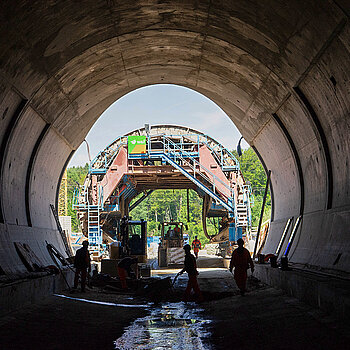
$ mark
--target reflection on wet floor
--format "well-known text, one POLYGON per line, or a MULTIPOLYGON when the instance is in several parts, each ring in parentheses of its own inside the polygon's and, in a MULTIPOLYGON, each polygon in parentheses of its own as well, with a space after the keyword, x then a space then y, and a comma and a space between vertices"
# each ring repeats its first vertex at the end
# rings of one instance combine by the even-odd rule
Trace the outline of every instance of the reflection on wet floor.
POLYGON ((115 341, 115 349, 120 350, 143 349, 172 349, 181 350, 179 349, 190 350, 211 349, 209 342, 209 333, 206 329, 210 321, 201 319, 202 310, 194 303, 186 303, 168 303, 154 309, 150 316, 135 320, 132 325, 127 328, 123 336, 115 341))
POLYGON ((54 294, 54 296, 64 298, 73 300, 78 301, 80 301, 88 303, 103 305, 110 306, 118 307, 135 308, 147 308, 151 305, 149 304, 138 305, 134 304, 121 304, 106 302, 93 300, 81 298, 71 297, 64 295, 58 294, 54 294))

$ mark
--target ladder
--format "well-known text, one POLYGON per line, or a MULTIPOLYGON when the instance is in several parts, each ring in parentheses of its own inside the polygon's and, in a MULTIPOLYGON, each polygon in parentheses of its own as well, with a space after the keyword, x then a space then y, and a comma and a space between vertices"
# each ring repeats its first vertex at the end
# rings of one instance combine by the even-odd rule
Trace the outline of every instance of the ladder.
POLYGON ((247 205, 243 204, 244 203, 240 203, 236 205, 237 211, 237 226, 248 226, 248 210, 247 205))
POLYGON ((92 246, 102 244, 102 237, 100 233, 99 210, 99 206, 97 205, 89 205, 88 208, 88 236, 89 244, 92 246))
MULTIPOLYGON (((99 187, 98 196, 98 202, 90 204, 88 200, 87 202, 88 228, 88 232, 89 250, 93 252, 99 252, 102 244, 102 231, 100 225, 100 217, 101 201, 103 197, 102 192, 99 187)), ((88 195, 85 196, 88 198, 88 195)))

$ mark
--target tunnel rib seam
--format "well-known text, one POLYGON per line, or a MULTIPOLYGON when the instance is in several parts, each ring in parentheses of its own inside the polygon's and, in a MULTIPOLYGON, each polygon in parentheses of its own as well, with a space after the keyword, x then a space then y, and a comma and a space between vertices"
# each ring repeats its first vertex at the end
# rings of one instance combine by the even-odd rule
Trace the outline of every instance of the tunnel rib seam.
POLYGON ((286 127, 276 113, 272 114, 274 120, 275 120, 281 129, 288 142, 295 160, 299 178, 300 192, 300 206, 299 215, 303 215, 304 210, 305 198, 305 193, 304 182, 302 166, 298 152, 293 140, 286 127))
MULTIPOLYGON (((5 153, 13 135, 13 133, 18 123, 23 112, 28 104, 28 100, 20 96, 21 100, 15 110, 8 124, 1 143, 0 148, 0 178, 1 182, 0 185, 2 189, 3 174, 3 170, 4 162, 6 158, 6 154, 5 153)), ((2 197, 0 194, 0 223, 4 223, 5 221, 2 204, 2 197)))
POLYGON ((348 18, 350 18, 350 16, 344 8, 339 4, 337 0, 333 0, 333 2, 337 8, 338 7, 340 10, 341 12, 342 10, 343 15, 344 15, 348 18))
POLYGON ((27 223, 29 227, 32 227, 32 223, 30 209, 30 181, 33 168, 35 159, 36 156, 41 143, 50 127, 50 123, 47 123, 42 130, 33 148, 27 169, 26 175, 25 190, 25 206, 27 219, 27 223))
POLYGON ((293 88, 296 94, 305 107, 309 114, 318 132, 321 143, 323 150, 326 165, 328 188, 327 204, 326 205, 327 210, 332 208, 333 204, 333 177, 332 160, 330 151, 327 139, 324 130, 320 121, 315 111, 310 102, 300 88, 297 86, 293 88))
MULTIPOLYGON (((311 70, 317 63, 323 54, 343 29, 347 23, 347 19, 342 19, 336 27, 332 33, 318 52, 314 57, 309 65, 306 69, 300 76, 295 86, 299 86, 306 77, 311 70)), ((295 87, 291 87, 289 92, 283 98, 273 113, 276 114, 290 97, 293 93, 295 87)), ((254 141, 261 133, 266 126, 271 120, 271 116, 257 131, 252 139, 252 144, 254 141)), ((279 79, 283 82, 285 81, 280 78, 277 74, 268 67, 263 65, 268 69, 279 79)), ((252 104, 251 103, 247 110, 246 115, 248 116, 247 114, 252 104)), ((258 94, 257 94, 252 103, 254 102, 258 94)), ((262 86, 265 84, 265 80, 262 86)), ((259 90, 258 92, 260 92, 260 88, 259 90)))
MULTIPOLYGON (((127 73, 124 57, 123 52, 119 38, 118 32, 116 26, 116 22, 113 17, 113 13, 111 8, 113 5, 112 1, 111 0, 107 0, 107 5, 110 15, 115 37, 116 37, 120 53, 121 60, 123 65, 125 77, 126 77, 127 85, 130 89, 130 85, 127 73)), ((104 41, 111 40, 109 39, 108 39, 104 41)), ((99 81, 103 81, 102 79, 99 81)))
POLYGON ((332 43, 334 39, 338 36, 344 28, 347 22, 347 19, 343 18, 338 24, 328 38, 314 57, 306 69, 300 76, 299 78, 295 84, 295 86, 299 86, 306 77, 308 74, 312 69, 318 62, 324 53, 332 43))

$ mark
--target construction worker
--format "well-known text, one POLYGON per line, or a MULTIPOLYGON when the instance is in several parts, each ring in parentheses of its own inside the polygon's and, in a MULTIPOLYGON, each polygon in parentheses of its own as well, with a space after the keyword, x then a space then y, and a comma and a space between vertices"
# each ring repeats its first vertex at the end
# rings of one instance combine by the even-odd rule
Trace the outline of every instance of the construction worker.
POLYGON ((230 263, 230 272, 232 272, 233 267, 235 268, 234 273, 234 278, 242 296, 246 293, 247 270, 250 266, 252 274, 254 270, 254 265, 251 257, 249 251, 244 247, 244 242, 241 238, 237 240, 238 248, 233 251, 230 263))
POLYGON ((85 292, 85 288, 87 273, 87 269, 90 274, 91 270, 91 262, 90 255, 88 249, 89 242, 86 239, 82 244, 82 248, 78 249, 75 256, 74 262, 75 272, 74 285, 74 289, 77 289, 79 280, 79 275, 81 278, 81 292, 85 292))
POLYGON ((166 239, 169 239, 171 237, 172 233, 171 227, 169 227, 165 236, 166 239))
POLYGON ((125 257, 118 263, 118 269, 117 267, 118 273, 118 275, 121 283, 122 289, 127 289, 127 286, 126 279, 129 275, 130 277, 131 270, 131 266, 138 263, 138 259, 137 258, 125 257))
POLYGON ((195 238, 192 243, 192 248, 196 257, 196 259, 198 258, 198 254, 200 249, 201 249, 201 243, 199 239, 198 239, 196 235, 195 238))
POLYGON ((184 267, 179 273, 179 275, 181 275, 185 272, 187 272, 188 276, 188 281, 184 296, 184 300, 188 302, 191 292, 192 288, 193 289, 195 293, 196 297, 198 301, 202 301, 203 297, 198 284, 197 278, 198 274, 195 257, 191 254, 191 247, 188 243, 182 248, 185 250, 185 254, 184 267))
POLYGON ((180 233, 181 231, 179 227, 178 228, 178 224, 176 224, 174 230, 174 234, 175 238, 178 238, 176 239, 180 238, 180 233))

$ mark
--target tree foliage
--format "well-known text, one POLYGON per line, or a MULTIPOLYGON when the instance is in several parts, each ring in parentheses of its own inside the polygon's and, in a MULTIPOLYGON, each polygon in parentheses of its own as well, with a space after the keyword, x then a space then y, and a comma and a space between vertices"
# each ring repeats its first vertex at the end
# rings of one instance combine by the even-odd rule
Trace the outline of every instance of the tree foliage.
POLYGON ((67 176, 68 208, 68 214, 72 219, 72 232, 81 232, 81 230, 77 216, 77 213, 72 207, 74 196, 74 189, 83 184, 85 178, 88 172, 89 167, 87 162, 84 167, 80 166, 68 168, 67 171, 67 176))
MULTIPOLYGON (((252 208, 252 225, 257 226, 259 221, 267 177, 263 167, 258 157, 252 148, 248 148, 242 152, 242 156, 240 158, 235 150, 233 152, 235 156, 236 156, 240 163, 240 167, 245 180, 251 184, 253 196, 254 196, 254 205, 252 208)), ((270 191, 268 191, 264 213, 263 222, 269 219, 271 215, 271 200, 270 191)))
MULTIPOLYGON (((191 238, 192 239, 196 234, 203 244, 209 241, 205 236, 202 227, 202 200, 194 190, 189 190, 189 213, 187 213, 187 190, 156 190, 146 199, 133 210, 130 212, 130 216, 135 220, 144 219, 148 221, 148 233, 155 235, 160 235, 160 230, 158 230, 159 223, 173 220, 174 222, 179 221, 187 224, 188 228, 184 233, 188 233, 191 238)), ((208 223, 208 234, 215 234, 215 227, 210 223, 208 223)))

